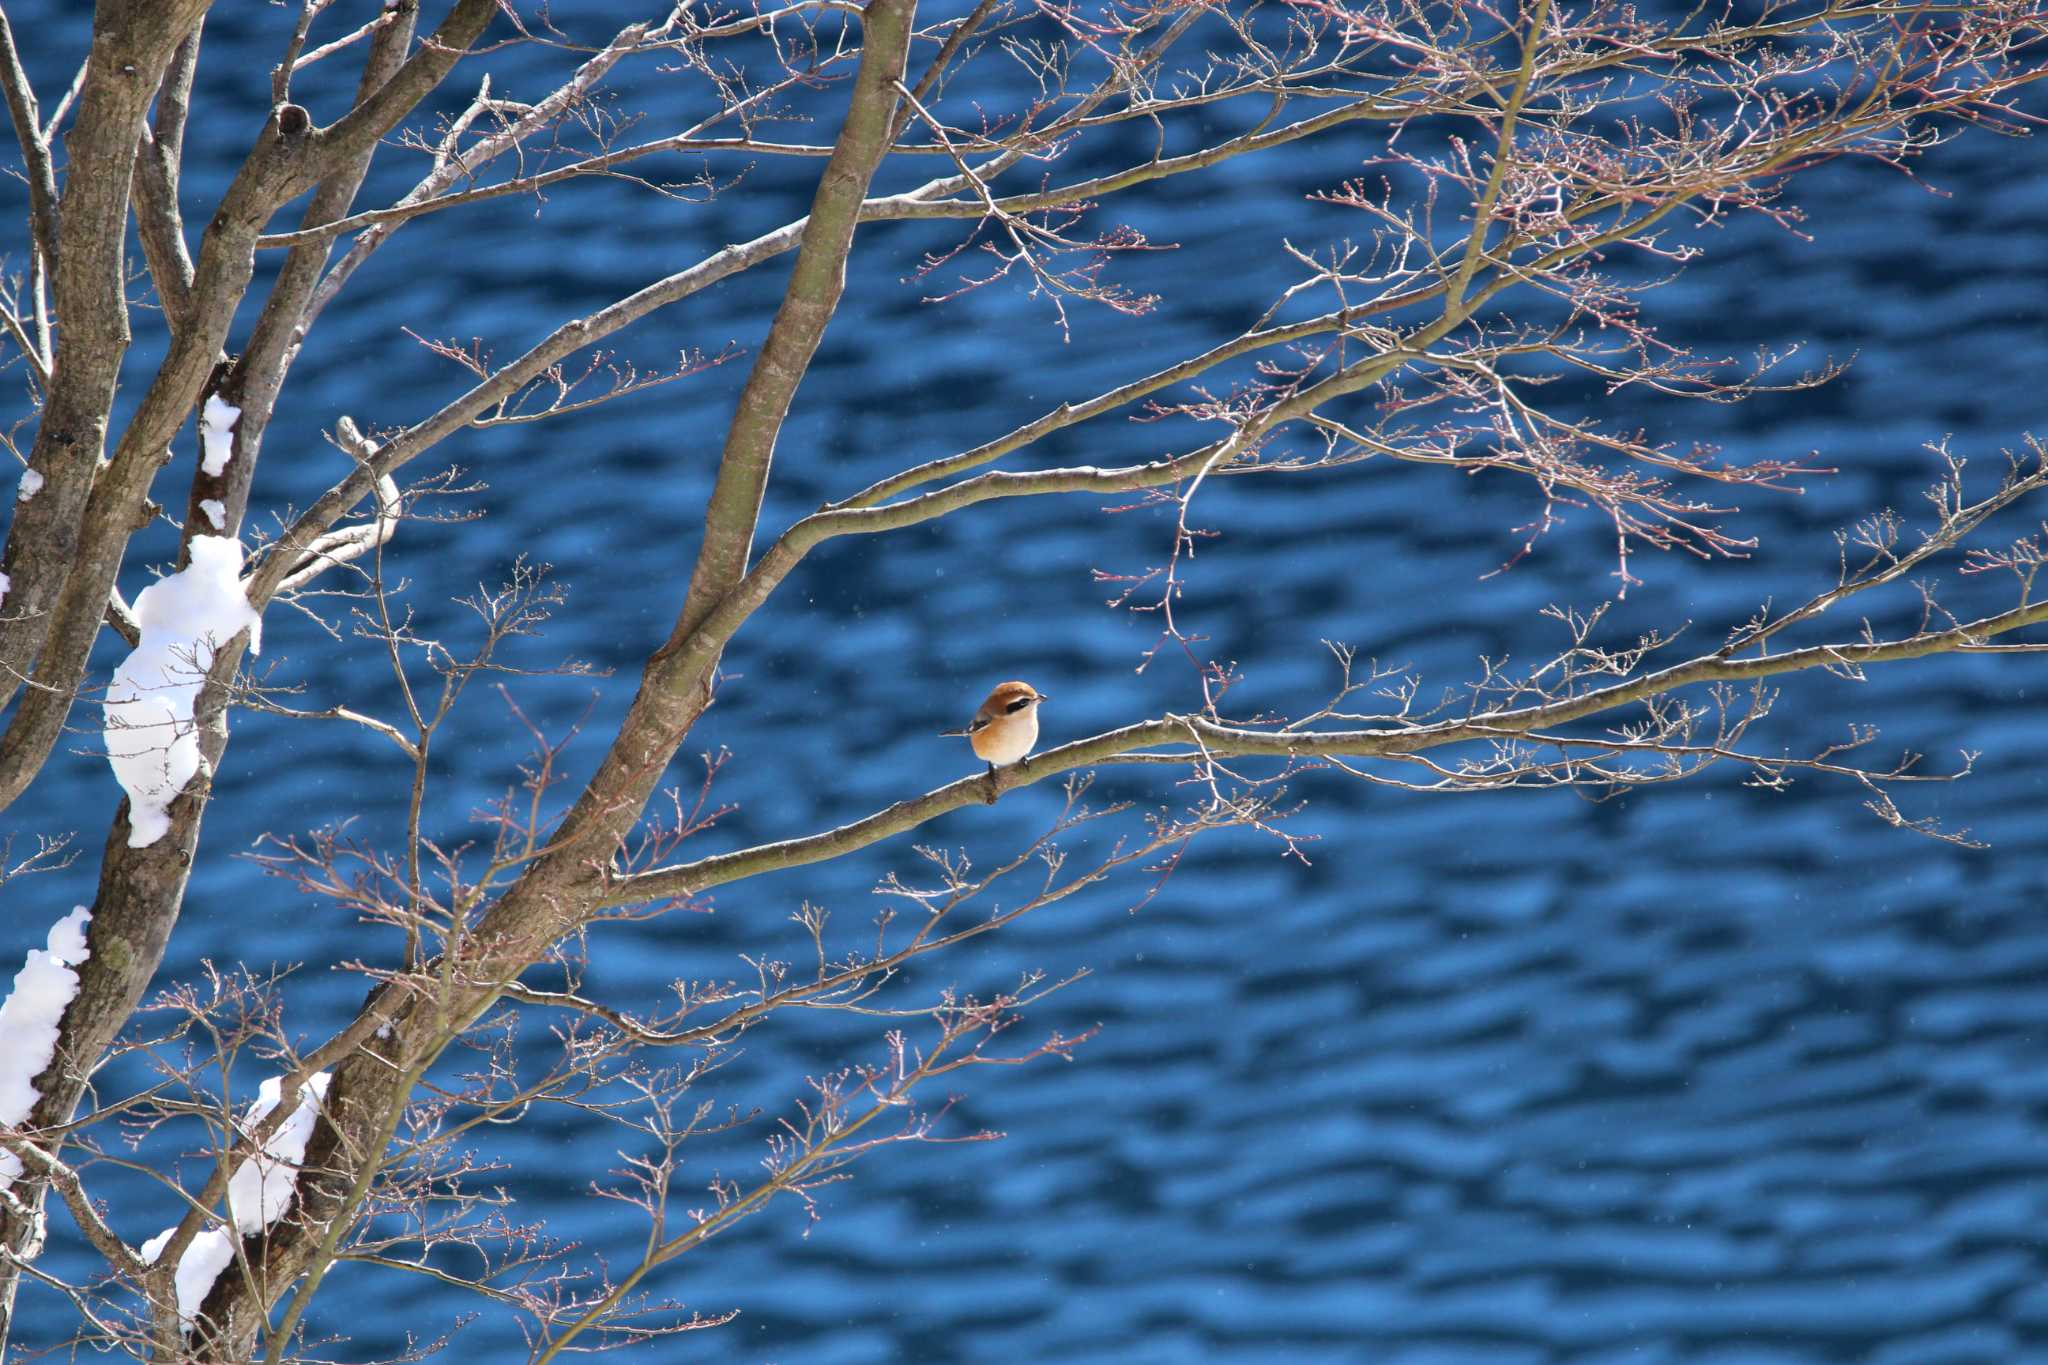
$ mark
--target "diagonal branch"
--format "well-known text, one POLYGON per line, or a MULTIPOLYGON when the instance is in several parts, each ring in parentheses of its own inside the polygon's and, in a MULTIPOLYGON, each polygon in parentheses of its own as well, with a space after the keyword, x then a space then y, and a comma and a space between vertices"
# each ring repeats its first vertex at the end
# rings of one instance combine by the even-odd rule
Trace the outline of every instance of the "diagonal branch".
POLYGON ((194 268, 185 239, 179 197, 184 135, 202 30, 195 28, 177 48, 158 92, 153 126, 143 132, 135 164, 133 194, 139 241, 170 328, 175 334, 186 326, 190 311, 194 268))
POLYGON ((1452 310, 1459 309, 1484 253, 1485 242, 1514 151, 1516 124, 1527 98, 1550 9, 1550 0, 1536 0, 1517 73, 1502 118, 1498 141, 1486 184, 1474 208, 1473 223, 1458 271, 1451 282, 1447 299, 1452 310))
POLYGON ((847 259, 868 187, 888 148, 912 27, 915 0, 870 0, 865 10, 863 49, 846 118, 812 202, 787 289, 740 396, 727 435, 707 509, 704 538, 681 613, 666 649, 678 647, 745 573, 777 441, 792 400, 843 294, 847 259))
POLYGON ((19 55, 5 11, 0 9, 0 79, 23 160, 31 207, 31 228, 34 242, 48 269, 55 269, 58 236, 57 195, 49 144, 42 130, 35 96, 19 55))
MULTIPOLYGON (((318 281, 305 302, 300 331, 307 330, 365 260, 404 224, 404 211, 435 201, 449 186, 471 176, 582 101, 613 66, 650 35, 645 23, 626 27, 553 92, 522 115, 513 124, 464 151, 449 144, 426 176, 392 208, 393 217, 382 220, 358 237, 345 254, 318 281)), ((311 213, 298 232, 290 235, 295 252, 318 243, 322 262, 343 213, 336 212, 315 220, 311 213)))
MULTIPOLYGON (((234 456, 217 475, 195 467, 189 491, 186 524, 188 537, 209 528, 202 509, 210 499, 222 506, 224 530, 233 535, 242 523, 261 448, 286 375, 297 356, 312 322, 308 302, 320 281, 329 251, 328 242, 317 240, 292 248, 272 286, 243 353, 217 387, 221 397, 240 411, 230 434, 234 456)), ((365 103, 396 75, 413 40, 417 7, 392 10, 369 42, 355 99, 365 103)), ((345 215, 368 172, 375 146, 338 165, 317 187, 307 203, 303 221, 310 225, 345 215)), ((360 458, 362 451, 351 445, 350 453, 360 458)))

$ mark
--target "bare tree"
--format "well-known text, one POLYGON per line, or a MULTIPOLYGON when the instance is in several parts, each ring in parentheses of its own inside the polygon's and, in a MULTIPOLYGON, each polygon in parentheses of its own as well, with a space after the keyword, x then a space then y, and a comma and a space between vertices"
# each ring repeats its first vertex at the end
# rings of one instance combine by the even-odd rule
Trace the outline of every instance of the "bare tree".
MULTIPOLYGON (((0 579, 0 802, 19 815, 70 719, 99 710, 127 792, 103 850, 83 956, 50 950, 73 978, 29 1109, 0 1138, 19 1168, 0 1197, 0 1340, 24 1278, 67 1296, 81 1343, 164 1359, 293 1358, 325 1275, 343 1259, 460 1282, 527 1326, 534 1360, 714 1325, 663 1297, 663 1267, 783 1194, 800 1203, 874 1147, 945 1137, 939 1077, 1071 1053, 1075 1036, 1016 1037, 1019 1013, 1062 981, 1031 976, 988 998, 912 989, 914 965, 1111 878, 1149 898, 1193 838, 1234 826, 1289 843, 1287 781, 1311 767, 1426 794, 1565 785, 1610 793, 1732 765, 1766 786, 1809 773, 1840 779, 1894 826, 1964 839, 1906 811, 1901 786, 1958 775, 1757 744, 1777 674, 1860 671, 1943 652, 2031 652, 2041 540, 1988 540, 1986 522, 2048 485, 2048 453, 2017 434, 2009 468, 1981 484, 1948 459, 1922 523, 1881 511, 1843 534, 1837 585, 1791 608, 1765 608, 1688 654, 1671 631, 1615 643, 1595 613, 1559 613, 1567 644, 1539 664, 1491 664, 1445 700, 1338 647, 1339 684, 1311 715, 1241 718, 1177 604, 1212 479, 1329 479, 1389 459, 1528 478, 1539 516, 1504 533, 1512 561, 1568 506, 1605 518, 1623 593, 1644 550, 1744 555, 1724 501, 1814 475, 1798 461, 1739 462, 1623 426, 1611 410, 1545 402, 1558 376, 1720 404, 1833 376, 1706 357, 1656 330, 1646 296, 1685 268, 1700 235, 1741 213, 1798 225, 1786 188, 1810 167, 1851 155, 1902 167, 1959 127, 2017 136, 2048 18, 2038 1, 1771 0, 1656 17, 1623 4, 1396 0, 1073 4, 1002 0, 926 15, 910 0, 808 0, 746 12, 660 6, 592 48, 507 0, 453 0, 427 29, 416 0, 307 0, 282 15, 270 115, 196 237, 180 190, 207 0, 104 0, 78 80, 46 111, 1 14, 0 66, 31 207, 0 317, 31 401, 0 579), (885 535, 999 500, 1069 495, 1168 510, 1158 568, 1104 579, 1191 667, 1186 710, 1132 721, 817 832, 719 854, 691 848, 718 802, 661 785, 717 690, 721 655, 810 552, 840 537, 885 535), (855 245, 908 220, 956 220, 960 232, 909 287, 929 296, 1013 286, 1044 302, 1051 345, 1083 310, 1171 307, 1119 284, 1119 256, 1155 245, 1114 217, 1159 182, 1359 128, 1375 150, 1321 191, 1357 217, 1350 241, 1244 243, 1298 262, 1298 281, 1240 328, 1002 433, 982 432, 776 530, 760 525, 779 438, 840 299, 855 245), (430 780, 435 734, 452 709, 560 600, 537 567, 473 598, 482 644, 461 654, 410 629, 391 563, 458 475, 418 475, 424 457, 482 427, 554 422, 724 363, 745 366, 685 590, 595 771, 563 772, 561 738, 535 732, 526 782, 494 812, 491 847, 458 851, 430 780), (300 510, 266 503, 256 478, 285 377, 361 264, 421 215, 500 213, 603 176, 679 194, 640 165, 679 152, 702 157, 704 194, 770 157, 818 165, 810 213, 569 318, 512 361, 433 341, 471 380, 433 413, 322 414, 353 471, 300 510), (390 931, 351 964, 372 987, 357 1018, 317 1046, 297 1046, 261 973, 165 984, 150 1021, 136 1020, 177 919, 234 712, 247 706, 353 723, 401 756, 410 781, 406 838, 393 849, 283 830, 263 855, 276 873, 390 931), (721 885, 840 857, 1026 785, 1066 778, 1064 812, 1040 840, 987 870, 935 849, 882 888, 898 909, 850 939, 806 909, 809 966, 760 957, 741 980, 678 983, 671 1007, 637 1014, 582 991, 582 937, 607 918, 671 913, 721 885), (635 1154, 601 1181, 647 1228, 637 1264, 593 1268, 499 1206, 472 1180, 468 1142, 548 1102, 615 1118, 635 1154), (676 1185, 685 1143, 747 1120, 706 1096, 734 1039, 788 1009, 883 1012, 874 1054, 809 1082, 754 1185, 721 1182, 696 1206, 676 1185), (248 669, 256 622, 276 604, 310 612, 381 653, 403 706, 307 708, 248 669), (747 271, 787 271, 773 319, 751 352, 689 353, 657 374, 608 363, 602 344, 627 326, 747 271), (204 1151, 209 1174, 163 1239, 131 1247, 92 1195, 90 1173, 159 1128, 204 1151), (1938 562, 2012 578, 2009 600, 1964 620, 1926 594, 1918 628, 1891 635, 1834 607, 1904 591, 1938 562), (532 102, 479 93, 447 118, 418 112, 481 46, 536 43, 562 59, 560 85, 532 102), (132 607, 115 589, 166 463, 188 482, 178 575, 132 607), (1155 458, 1122 468, 1053 463, 1056 437, 1136 414, 1158 420, 1155 458), (64 1283, 35 1265, 53 1192, 105 1261, 104 1279, 64 1283), (673 68, 668 101, 627 128, 598 99, 627 63, 673 68), (123 423, 114 396, 136 323, 161 330, 165 354, 123 423), (1092 798, 1087 772, 1138 764, 1169 806, 1143 811, 1092 798), (502 1020, 531 1012, 555 1021, 556 1061, 523 1071, 502 1020), (353 101, 315 110, 293 100, 309 66, 359 68, 353 101), (379 152, 420 164, 412 190, 369 209, 356 199, 379 152), (1114 173, 1071 179, 1061 169, 1137 132, 1157 143, 1114 173), (234 1105, 222 1078, 244 1050, 277 1082, 253 1110, 234 1105), (91 1085, 115 1054, 158 1071, 132 1094, 91 1085), (88 663, 106 630, 135 648, 109 691, 88 663), (130 297, 128 223, 142 243, 149 298, 130 297), (1061 841, 1081 825, 1113 831, 1077 860, 1061 841), (467 1247, 484 1269, 442 1270, 428 1252, 467 1247), (837 123, 807 130, 789 112, 825 100, 837 123), (196 417, 199 457, 185 475, 180 433, 196 417), (259 260, 276 257, 276 280, 251 298, 259 260)), ((66 856, 55 830, 9 876, 66 856)))

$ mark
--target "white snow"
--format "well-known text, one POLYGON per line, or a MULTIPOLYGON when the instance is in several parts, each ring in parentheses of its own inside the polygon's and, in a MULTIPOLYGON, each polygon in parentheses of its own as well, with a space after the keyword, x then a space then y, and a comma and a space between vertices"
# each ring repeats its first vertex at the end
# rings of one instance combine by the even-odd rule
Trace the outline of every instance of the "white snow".
MULTIPOLYGON (((330 1073, 318 1072, 308 1080, 301 1093, 301 1103, 265 1143, 261 1151, 243 1162, 231 1178, 227 1200, 239 1230, 251 1234, 278 1220, 288 1208, 294 1192, 298 1169, 317 1117, 319 1101, 324 1100, 330 1073)), ((264 1082, 244 1121, 245 1129, 254 1129, 280 1102, 280 1079, 274 1077, 264 1082)))
MULTIPOLYGON (((6 1000, 0 1003, 0 1123, 15 1127, 27 1121, 41 1093, 31 1083, 49 1066, 56 1052, 61 1017, 78 990, 79 979, 74 967, 89 957, 84 928, 92 916, 86 907, 78 906, 49 930, 46 948, 30 950, 6 1000)), ((10 1151, 0 1150, 0 1189, 5 1189, 23 1170, 20 1158, 10 1151)))
POLYGON ((208 396, 201 415, 200 432, 203 446, 202 463, 205 473, 216 478, 222 474, 233 457, 233 427, 242 414, 239 408, 222 400, 216 393, 208 396))
POLYGON ((0 572, 0 603, 4 603, 5 596, 11 587, 11 582, 8 576, 0 572))
MULTIPOLYGON (((175 1278, 179 1315, 187 1331, 221 1271, 233 1263, 237 1243, 223 1227, 206 1228, 196 1235, 180 1258, 175 1278)), ((176 1229, 175 1225, 145 1243, 140 1253, 145 1264, 154 1264, 176 1229)))
POLYGON ((20 478, 16 498, 17 502, 27 503, 44 487, 45 479, 43 474, 33 469, 26 469, 20 478))
MULTIPOLYGON (((214 1225, 196 1235, 180 1258, 176 1278, 179 1314, 189 1324, 206 1298, 220 1272, 232 1263, 239 1236, 255 1233, 277 1221, 290 1206, 300 1165, 331 1075, 324 1071, 309 1077, 300 1093, 300 1104, 263 1144, 262 1150, 241 1162, 230 1178, 227 1201, 235 1232, 214 1225)), ((240 1125, 245 1132, 252 1130, 281 1102, 281 1079, 273 1077, 264 1082, 240 1125)), ((155 1263, 175 1231, 175 1225, 145 1242, 139 1254, 145 1263, 155 1263)))
POLYGON ((219 530, 225 528, 225 507, 222 501, 215 499, 203 499, 200 504, 200 508, 215 529, 219 530))
POLYGON ((249 604, 238 577, 244 554, 238 539, 198 535, 190 541, 190 562, 183 571, 143 588, 132 607, 142 637, 138 646, 117 668, 106 695, 104 738, 116 779, 131 799, 129 847, 150 846, 169 829, 168 806, 197 772, 201 753, 192 717, 197 694, 221 644, 248 628, 251 653, 260 652, 260 617, 249 604))

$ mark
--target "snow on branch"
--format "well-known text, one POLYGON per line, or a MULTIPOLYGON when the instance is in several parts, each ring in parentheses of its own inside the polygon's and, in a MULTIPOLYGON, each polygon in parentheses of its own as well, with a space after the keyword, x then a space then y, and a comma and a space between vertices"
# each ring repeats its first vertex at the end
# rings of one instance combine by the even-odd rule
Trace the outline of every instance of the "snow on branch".
MULTIPOLYGON (((17 1127, 27 1121, 41 1095, 32 1082, 49 1067, 58 1045, 60 1020, 80 986, 75 966, 89 957, 84 927, 91 918, 89 909, 80 905, 51 928, 45 948, 30 950, 6 1000, 0 1003, 0 1124, 17 1127)), ((20 1158, 11 1152, 0 1149, 0 1191, 4 1191, 23 1170, 20 1158)))
POLYGON ((233 457, 233 430, 241 415, 241 408, 223 401, 218 394, 209 394, 203 407, 200 422, 200 432, 202 443, 202 467, 208 476, 219 479, 233 457))
POLYGON ((150 846, 169 829, 168 806, 198 772, 200 753, 194 717, 195 702, 220 645, 247 628, 252 652, 260 652, 260 616, 249 604, 239 579, 244 554, 240 542, 230 537, 194 536, 190 542, 190 562, 185 569, 142 590, 133 607, 142 640, 116 670, 106 698, 104 736, 115 777, 131 800, 129 847, 150 846))
MULTIPOLYGON (((310 1076, 300 1094, 300 1103, 256 1153, 240 1162, 230 1179, 227 1201, 230 1224, 219 1224, 198 1232, 180 1256, 175 1277, 180 1319, 189 1327, 221 1271, 232 1263, 240 1237, 262 1231, 283 1217, 294 1196, 301 1163, 331 1076, 323 1071, 310 1076)), ((239 1126, 245 1132, 253 1132, 281 1101, 281 1078, 266 1079, 239 1126)), ((156 1262, 179 1229, 176 1223, 142 1245, 140 1258, 149 1265, 156 1262)))

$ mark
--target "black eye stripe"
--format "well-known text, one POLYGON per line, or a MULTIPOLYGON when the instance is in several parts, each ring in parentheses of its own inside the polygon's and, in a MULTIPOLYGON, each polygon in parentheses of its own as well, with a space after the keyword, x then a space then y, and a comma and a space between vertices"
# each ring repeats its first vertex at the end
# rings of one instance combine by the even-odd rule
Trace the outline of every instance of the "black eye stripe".
POLYGON ((1007 713, 1015 713, 1029 706, 1034 698, 1020 697, 1008 703, 1005 709, 1007 713))

